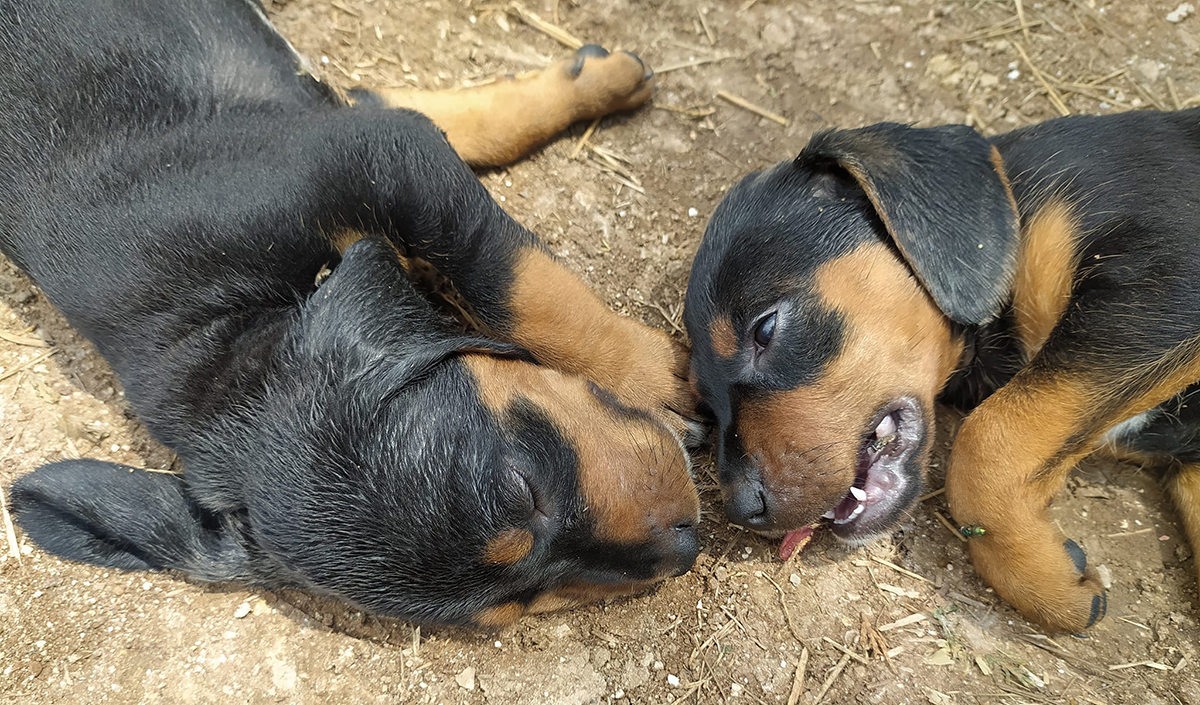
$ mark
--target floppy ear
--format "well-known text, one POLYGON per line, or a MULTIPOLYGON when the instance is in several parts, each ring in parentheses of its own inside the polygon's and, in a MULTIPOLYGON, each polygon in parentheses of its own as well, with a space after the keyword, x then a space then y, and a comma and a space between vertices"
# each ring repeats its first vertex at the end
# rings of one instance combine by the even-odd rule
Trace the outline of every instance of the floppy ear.
POLYGON ((39 547, 62 558, 126 570, 175 569, 205 581, 248 580, 247 555, 235 537, 229 519, 203 511, 188 496, 181 476, 146 471, 95 460, 74 460, 49 464, 18 479, 12 486, 11 505, 18 524, 39 547))
POLYGON ((460 354, 477 353, 532 360, 527 352, 516 346, 482 337, 465 335, 454 330, 450 322, 437 311, 405 274, 393 248, 379 236, 361 238, 345 251, 337 267, 310 299, 305 309, 300 346, 308 355, 337 366, 350 379, 364 375, 385 375, 392 386, 397 387, 416 379, 447 358, 460 354))
POLYGON ((978 326, 999 314, 1009 297, 1019 239, 1018 213, 998 151, 978 131, 963 125, 917 128, 891 123, 883 123, 858 129, 827 132, 815 136, 797 158, 797 165, 815 170, 835 164, 850 174, 863 189, 908 265, 946 316, 959 323, 978 326))

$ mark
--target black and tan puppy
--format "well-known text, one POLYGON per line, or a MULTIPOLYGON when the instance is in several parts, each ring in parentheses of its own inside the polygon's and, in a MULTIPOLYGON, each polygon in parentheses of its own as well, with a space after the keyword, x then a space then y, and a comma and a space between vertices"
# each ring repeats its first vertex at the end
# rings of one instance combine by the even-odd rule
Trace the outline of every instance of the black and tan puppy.
POLYGON ((719 466, 729 518, 763 533, 785 534, 785 544, 824 516, 841 539, 861 542, 886 531, 902 517, 919 494, 933 436, 934 404, 939 398, 973 409, 958 433, 947 473, 947 496, 980 573, 1028 617, 1051 628, 1079 632, 1106 613, 1105 591, 1077 543, 1066 539, 1047 517, 1046 507, 1079 459, 1108 443, 1161 464, 1193 547, 1200 544, 1200 411, 1187 403, 1200 369, 1200 111, 1059 119, 988 140, 963 125, 919 129, 889 123, 816 135, 796 159, 749 176, 730 192, 714 214, 696 260, 687 297, 686 322, 693 341, 693 381, 719 423, 719 466))
POLYGON ((689 569, 697 552, 697 498, 677 433, 690 402, 679 353, 664 335, 612 313, 529 232, 503 213, 450 145, 472 164, 492 164, 516 158, 575 120, 630 107, 646 100, 650 75, 635 56, 591 47, 538 75, 453 94, 357 91, 345 98, 298 68, 298 58, 251 0, 99 0, 87 3, 19 0, 0 16, 0 246, 113 365, 142 421, 183 460, 184 475, 153 474, 89 460, 55 462, 17 480, 11 494, 19 524, 40 547, 64 557, 119 568, 170 568, 201 579, 298 586, 342 598, 374 612, 429 622, 501 625, 526 613, 633 590, 689 569), (439 314, 406 276, 399 256, 444 275, 490 337, 464 335, 439 314), (449 141, 426 116, 388 106, 418 105, 448 132, 449 141))

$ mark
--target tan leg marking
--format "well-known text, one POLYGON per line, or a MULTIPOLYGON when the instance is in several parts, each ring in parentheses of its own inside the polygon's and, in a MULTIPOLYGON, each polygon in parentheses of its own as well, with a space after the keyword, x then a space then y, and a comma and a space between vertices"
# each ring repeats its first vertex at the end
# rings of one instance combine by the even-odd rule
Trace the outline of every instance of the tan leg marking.
POLYGON ((1078 223, 1069 205, 1060 200, 1052 200, 1031 217, 1023 232, 1014 282, 1013 301, 1016 332, 1029 360, 1038 352, 1063 314, 1072 293, 1072 284, 1077 264, 1076 245, 1078 234, 1078 223))
POLYGON ((1176 508, 1192 549, 1193 562, 1200 579, 1200 465, 1192 464, 1183 467, 1169 480, 1168 489, 1176 508))
POLYGON ((637 107, 651 96, 651 81, 644 78, 646 69, 636 58, 618 51, 606 57, 588 57, 577 77, 571 72, 578 59, 573 56, 531 76, 499 80, 482 86, 450 91, 426 91, 403 89, 384 89, 375 91, 389 107, 411 109, 425 114, 446 133, 451 144, 465 161, 475 166, 498 166, 516 161, 545 143, 573 123, 637 107))
POLYGON ((479 626, 487 628, 499 628, 507 626, 515 622, 526 613, 524 606, 517 602, 510 602, 482 611, 475 615, 475 621, 479 626))
MULTIPOLYGON (((1116 381, 1024 370, 970 414, 958 431, 947 474, 947 496, 956 521, 963 525, 981 525, 988 531, 984 536, 971 539, 970 546, 976 570, 1010 603, 1032 620, 1058 631, 1077 632, 1089 627, 1093 596, 1103 594, 1103 587, 1091 567, 1082 576, 1071 563, 1063 547, 1066 538, 1049 519, 1045 509, 1076 464, 1093 450, 1102 434, 1115 423, 1159 405, 1200 376, 1200 359, 1178 361, 1169 369, 1138 369, 1116 381), (1095 408, 1105 408, 1107 398, 1152 375, 1154 380, 1143 393, 1110 413, 1107 419, 1095 419, 1095 408), (1080 439, 1080 433, 1087 436, 1065 455, 1062 450, 1080 439)), ((1187 352, 1190 343, 1178 349, 1187 352)))
MULTIPOLYGON (((562 371, 583 376, 610 391, 627 405, 656 412, 668 409, 688 415, 694 408, 694 398, 687 382, 686 352, 664 333, 611 311, 578 276, 539 248, 525 248, 517 264, 509 304, 516 317, 510 333, 514 341, 526 348, 541 362, 562 371)), ((667 417, 678 433, 682 428, 679 419, 667 417)))

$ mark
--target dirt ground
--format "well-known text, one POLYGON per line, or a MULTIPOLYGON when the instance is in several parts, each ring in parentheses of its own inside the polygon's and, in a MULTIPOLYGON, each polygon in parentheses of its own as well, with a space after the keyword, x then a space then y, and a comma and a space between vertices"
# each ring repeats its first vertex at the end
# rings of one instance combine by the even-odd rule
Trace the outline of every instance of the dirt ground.
MULTIPOLYGON (((779 563, 774 545, 724 524, 709 465, 700 464, 705 503, 704 550, 693 571, 645 596, 526 620, 502 632, 421 631, 300 594, 193 585, 169 574, 120 574, 59 562, 18 539, 20 558, 0 557, 0 701, 26 703, 612 703, 786 703, 807 652, 799 703, 1119 703, 1200 705, 1200 616, 1192 558, 1154 476, 1133 467, 1092 460, 1074 478, 1051 512, 1112 575, 1109 616, 1084 639, 1041 636, 974 576, 962 544, 937 519, 947 511, 942 496, 927 500, 890 540, 851 551, 825 536, 788 565, 779 563)), ((603 120, 591 138, 617 165, 587 148, 573 159, 584 125, 512 169, 480 176, 516 217, 537 231, 619 311, 668 329, 677 327, 688 268, 706 220, 726 188, 750 170, 794 155, 814 130, 880 121, 969 122, 990 134, 1051 117, 1063 111, 1094 113, 1200 103, 1200 16, 1168 22, 1177 0, 799 0, 531 0, 530 9, 588 42, 636 50, 659 71, 653 104, 634 114, 603 120), (724 89, 787 119, 783 126, 716 97, 724 89)), ((0 262, 0 488, 46 461, 80 455, 166 469, 172 460, 134 420, 108 367, 11 265, 0 262)), ((570 51, 498 6, 469 0, 289 0, 270 9, 281 30, 341 84, 445 86, 536 68, 570 51)))

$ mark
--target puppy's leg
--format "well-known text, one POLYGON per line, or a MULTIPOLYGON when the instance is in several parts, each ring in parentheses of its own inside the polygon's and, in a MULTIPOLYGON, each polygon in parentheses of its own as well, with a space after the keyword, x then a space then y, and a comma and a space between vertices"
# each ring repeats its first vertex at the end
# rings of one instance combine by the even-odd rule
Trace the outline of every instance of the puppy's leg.
POLYGON ((1176 470, 1168 477, 1167 484, 1168 491, 1172 498, 1191 547, 1196 571, 1200 579, 1200 464, 1187 464, 1176 470))
POLYGON ((490 84, 460 90, 426 91, 403 89, 381 89, 373 91, 388 107, 412 109, 425 114, 446 133, 449 141, 465 162, 482 167, 503 165, 520 159, 575 122, 637 107, 650 98, 652 73, 636 55, 629 52, 610 53, 597 45, 586 45, 573 56, 532 75, 501 78, 490 84))
POLYGON ((1091 452, 1100 436, 1119 422, 1158 405, 1200 377, 1200 339, 1189 337, 1196 324, 1175 317, 1176 330, 1165 324, 1151 335, 1138 328, 1137 320, 1167 321, 1147 299, 1139 302, 1137 290, 1099 296, 1128 296, 1118 302, 1122 311, 1145 313, 1117 321, 1112 314, 1117 300, 1083 297, 1077 299, 1032 363, 974 411, 963 424, 953 449, 947 476, 947 494, 955 519, 964 527, 982 527, 970 537, 970 550, 977 570, 1005 598, 1029 618, 1053 629, 1078 633, 1103 617, 1107 606, 1104 590, 1079 545, 1063 536, 1047 515, 1046 508, 1077 462, 1091 452))
POLYGON ((325 155, 316 172, 329 187, 330 211, 339 213, 337 227, 374 231, 389 238, 404 255, 424 259, 446 278, 490 332, 527 348, 539 362, 591 379, 630 406, 662 412, 677 431, 690 431, 693 399, 685 377, 685 352, 662 332, 613 313, 579 277, 551 256, 537 238, 504 212, 452 150, 441 133, 425 118, 411 111, 364 109, 336 111, 340 119, 321 138, 325 155))

